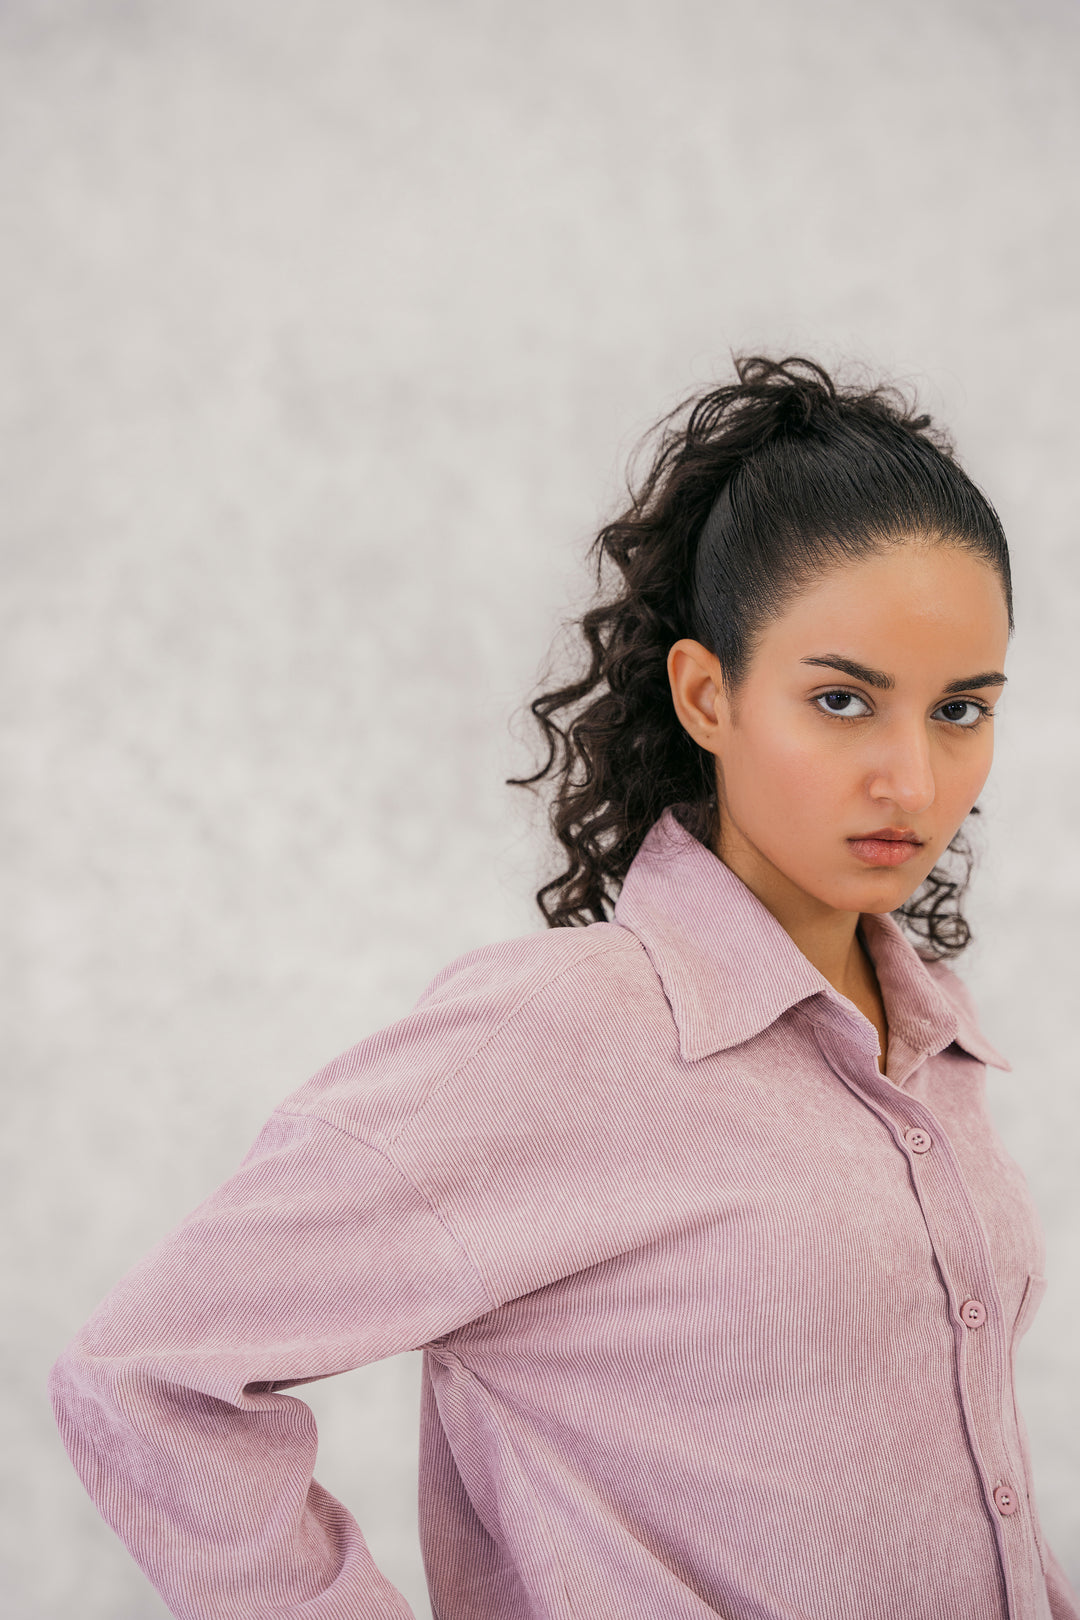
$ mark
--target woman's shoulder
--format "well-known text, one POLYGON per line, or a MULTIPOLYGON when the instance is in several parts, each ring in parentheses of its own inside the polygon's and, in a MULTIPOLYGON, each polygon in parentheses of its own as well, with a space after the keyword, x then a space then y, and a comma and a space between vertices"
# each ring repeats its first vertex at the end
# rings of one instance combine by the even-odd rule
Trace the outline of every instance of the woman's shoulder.
POLYGON ((955 968, 944 959, 920 953, 920 959, 927 972, 938 987, 949 999, 965 1005, 971 1005, 971 993, 967 985, 955 968))
POLYGON ((976 1059, 993 1067, 1008 1071, 1012 1071, 1012 1065, 987 1038, 982 1029, 979 1011, 975 998, 968 984, 952 965, 940 958, 923 958, 924 965, 936 987, 952 1007, 956 1017, 956 1043, 976 1059))
POLYGON ((481 1085, 493 1060, 512 1052, 516 1061, 540 1062, 552 1043, 588 1046, 591 1031, 606 1026, 610 1034, 610 1018, 597 1019, 599 1009, 617 1010, 624 1029, 636 1009, 644 1017, 655 996, 662 996, 655 973, 637 936, 618 924, 596 922, 583 927, 557 928, 478 946, 449 962, 425 987, 410 1013, 359 1041, 324 1067, 282 1103, 278 1112, 312 1115, 373 1143, 390 1139, 422 1111, 432 1096, 454 1078, 468 1086, 473 1075, 481 1085))
POLYGON ((959 1017, 965 1020, 976 1021, 978 1016, 975 1000, 969 985, 953 965, 941 958, 923 957, 923 963, 936 988, 953 1007, 959 1017))
POLYGON ((637 937, 624 927, 610 922, 595 922, 583 927, 558 927, 488 943, 465 952, 442 968, 422 991, 415 1007, 476 995, 510 999, 513 1003, 539 992, 554 981, 594 963, 594 971, 619 973, 620 959, 636 959, 643 955, 637 937))

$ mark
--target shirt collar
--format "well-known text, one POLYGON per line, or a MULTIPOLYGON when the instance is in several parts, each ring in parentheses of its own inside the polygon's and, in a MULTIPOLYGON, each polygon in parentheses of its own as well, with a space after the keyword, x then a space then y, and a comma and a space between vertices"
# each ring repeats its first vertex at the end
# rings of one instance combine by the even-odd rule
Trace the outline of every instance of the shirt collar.
MULTIPOLYGON (((791 1006, 817 995, 849 1017, 858 1010, 813 966, 769 910, 733 871, 680 824, 669 806, 649 831, 628 871, 615 907, 615 921, 638 936, 659 976, 677 1026, 681 1056, 690 1062, 743 1042, 764 1030, 791 1006)), ((939 1052, 954 1041, 978 1060, 1008 1071, 1013 1066, 992 1047, 977 1027, 965 987, 945 965, 925 963, 890 913, 863 913, 864 936, 876 970, 889 1021, 890 1043, 899 1039, 914 1059, 939 1052)))

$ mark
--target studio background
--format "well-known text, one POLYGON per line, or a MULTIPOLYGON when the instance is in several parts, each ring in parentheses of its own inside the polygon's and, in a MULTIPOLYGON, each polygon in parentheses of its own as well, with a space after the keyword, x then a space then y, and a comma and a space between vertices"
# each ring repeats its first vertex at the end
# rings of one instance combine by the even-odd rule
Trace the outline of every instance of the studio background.
MULTIPOLYGON (((49 1363, 123 1271, 235 1168, 273 1105, 334 1054, 406 1012, 437 969, 470 947, 542 926, 532 893, 553 869, 539 812, 503 779, 530 766, 534 745, 520 717, 558 627, 589 595, 584 547, 618 498, 626 453, 661 408, 729 371, 731 349, 797 350, 907 380, 955 433, 965 464, 1000 507, 1013 550, 1017 623, 970 908, 977 941, 961 962, 989 1037, 1015 1065, 988 1075, 996 1125, 1027 1174, 1047 1231, 1050 1286, 1017 1369, 1045 1531, 1074 1582, 1080 1583, 1080 1222, 1075 1006, 1080 756, 1073 674, 1077 613, 1080 8, 1063 0, 762 1, 214 0, 5 0, 0 7, 0 332, 3 753, 6 1285, 4 1612, 28 1620, 159 1620, 165 1608, 92 1507, 60 1447, 44 1390, 49 1363)), ((321 1424, 317 1477, 355 1513, 383 1570, 427 1617, 415 1511, 418 1354, 299 1390, 321 1424)))

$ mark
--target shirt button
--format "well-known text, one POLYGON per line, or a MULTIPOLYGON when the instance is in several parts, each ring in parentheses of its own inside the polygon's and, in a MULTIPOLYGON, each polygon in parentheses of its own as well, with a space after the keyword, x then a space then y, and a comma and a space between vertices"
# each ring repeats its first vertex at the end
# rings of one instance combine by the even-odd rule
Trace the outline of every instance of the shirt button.
POLYGON ((932 1138, 926 1130, 916 1126, 909 1126, 904 1132, 904 1139, 912 1152, 920 1155, 929 1151, 932 1145, 932 1138))
POLYGON ((1005 1485, 999 1485, 993 1492, 993 1499, 1000 1514, 1006 1517, 1011 1516, 1018 1511, 1019 1503, 1015 1494, 1011 1488, 1005 1485))
POLYGON ((986 1321, 987 1315, 985 1306, 979 1301, 975 1299, 969 1299, 963 1303, 960 1309, 960 1316, 965 1325, 973 1329, 980 1327, 986 1321))

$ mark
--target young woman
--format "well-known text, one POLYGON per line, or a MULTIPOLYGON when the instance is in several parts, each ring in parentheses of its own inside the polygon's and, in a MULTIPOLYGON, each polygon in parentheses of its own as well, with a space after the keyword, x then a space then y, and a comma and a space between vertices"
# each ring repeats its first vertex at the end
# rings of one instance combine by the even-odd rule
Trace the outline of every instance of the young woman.
POLYGON ((1008 550, 997 515, 929 424, 890 391, 841 389, 813 362, 743 359, 734 380, 664 421, 649 472, 595 548, 619 583, 584 619, 588 671, 532 704, 550 748, 532 782, 554 779, 553 825, 569 864, 537 897, 551 930, 475 950, 441 971, 409 1016, 346 1052, 280 1106, 234 1175, 117 1286, 56 1364, 51 1385, 60 1428, 82 1481, 175 1613, 193 1620, 388 1620, 408 1614, 345 1509, 314 1482, 315 1422, 290 1387, 423 1346, 420 1527, 434 1615, 455 1620, 1077 1620, 1076 1600, 1038 1525, 1012 1358, 1045 1288, 1043 1238, 1022 1175, 997 1138, 983 1104, 985 1066, 1010 1067, 980 1033, 968 992, 948 964, 970 937, 960 907, 972 855, 962 832, 987 777, 1012 619, 1008 550))

